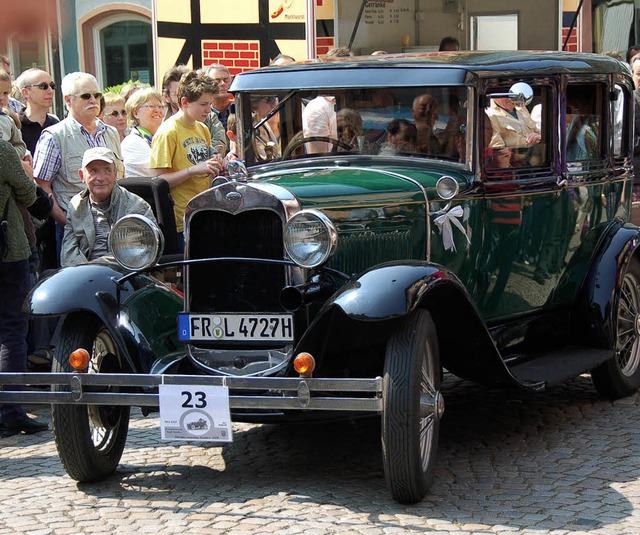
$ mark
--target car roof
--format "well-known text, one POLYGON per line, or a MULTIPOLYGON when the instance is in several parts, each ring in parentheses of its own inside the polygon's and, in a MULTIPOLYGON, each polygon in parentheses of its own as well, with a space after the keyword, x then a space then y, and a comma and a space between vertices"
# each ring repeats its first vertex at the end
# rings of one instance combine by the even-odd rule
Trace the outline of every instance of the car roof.
POLYGON ((359 87, 408 87, 430 85, 459 85, 467 83, 474 78, 494 78, 498 76, 537 76, 586 73, 593 74, 619 73, 629 75, 629 69, 622 62, 601 54, 538 51, 508 51, 466 52, 436 52, 367 56, 313 60, 274 67, 267 67, 241 73, 235 77, 230 90, 234 92, 276 89, 310 89, 326 87, 354 88, 359 87))

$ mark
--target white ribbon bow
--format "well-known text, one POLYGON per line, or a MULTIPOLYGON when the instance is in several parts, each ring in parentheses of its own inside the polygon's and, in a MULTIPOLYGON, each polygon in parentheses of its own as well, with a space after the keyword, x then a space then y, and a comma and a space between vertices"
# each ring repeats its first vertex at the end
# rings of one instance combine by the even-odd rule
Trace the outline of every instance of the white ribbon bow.
POLYGON ((435 218, 434 221, 442 233, 443 243, 445 250, 456 252, 456 248, 453 238, 452 222, 462 233, 469 244, 471 243, 464 226, 457 218, 463 217, 464 212, 461 206, 455 206, 455 207, 435 218))

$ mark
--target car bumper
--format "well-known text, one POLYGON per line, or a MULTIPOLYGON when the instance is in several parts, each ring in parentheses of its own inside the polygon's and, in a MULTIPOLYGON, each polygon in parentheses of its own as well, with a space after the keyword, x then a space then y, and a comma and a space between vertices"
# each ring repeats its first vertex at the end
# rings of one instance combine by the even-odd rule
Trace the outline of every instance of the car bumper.
POLYGON ((310 410, 363 412, 382 413, 382 378, 330 379, 326 378, 236 377, 225 376, 173 375, 66 373, 0 373, 0 403, 37 403, 97 405, 116 405, 148 407, 157 407, 159 403, 158 385, 189 385, 226 386, 229 390, 229 409, 277 410, 310 410), (53 390, 34 390, 10 385, 55 386, 53 390))

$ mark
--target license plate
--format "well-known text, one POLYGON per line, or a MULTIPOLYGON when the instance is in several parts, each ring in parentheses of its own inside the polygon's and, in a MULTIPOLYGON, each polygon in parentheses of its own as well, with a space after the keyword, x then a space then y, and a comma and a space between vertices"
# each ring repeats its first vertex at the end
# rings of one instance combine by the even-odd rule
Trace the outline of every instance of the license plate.
POLYGON ((180 341, 260 341, 293 342, 293 315, 289 314, 180 314, 178 320, 178 332, 180 341))

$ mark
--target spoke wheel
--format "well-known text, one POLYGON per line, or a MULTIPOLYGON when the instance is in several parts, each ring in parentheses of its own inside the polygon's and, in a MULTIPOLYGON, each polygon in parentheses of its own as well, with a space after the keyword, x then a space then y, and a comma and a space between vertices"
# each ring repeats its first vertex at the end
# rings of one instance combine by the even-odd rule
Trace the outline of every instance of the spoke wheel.
MULTIPOLYGON (((121 458, 127 435, 130 410, 128 406, 101 405, 68 405, 61 404, 52 406, 53 429, 60 458, 69 476, 78 481, 83 482, 99 481, 114 472, 121 458)), ((67 359, 68 355, 74 350, 81 347, 87 349, 90 354, 90 363, 88 373, 115 372, 122 371, 122 364, 117 347, 109 331, 100 322, 74 316, 67 318, 62 328, 53 364, 53 372, 67 372, 72 371, 67 359)), ((68 387, 54 386, 59 389, 68 389, 68 387)))
POLYGON ((617 335, 615 356, 591 371, 592 379, 599 393, 605 397, 616 398, 627 396, 637 391, 640 386, 640 263, 634 257, 630 262, 624 275, 618 295, 618 301, 616 311, 616 328, 617 335))
POLYGON ((429 311, 417 310, 406 321, 402 328, 392 335, 387 344, 383 388, 382 438, 384 471, 387 484, 394 499, 402 503, 413 503, 422 500, 430 487, 434 476, 440 420, 444 410, 444 404, 440 389, 441 371, 436 330, 429 311))

